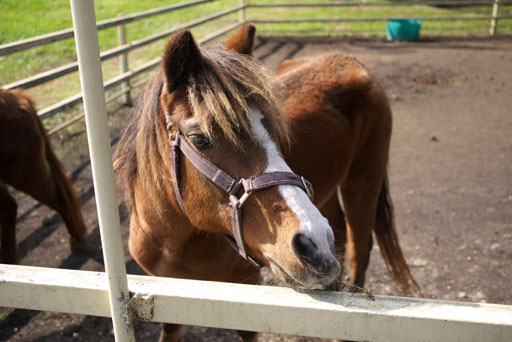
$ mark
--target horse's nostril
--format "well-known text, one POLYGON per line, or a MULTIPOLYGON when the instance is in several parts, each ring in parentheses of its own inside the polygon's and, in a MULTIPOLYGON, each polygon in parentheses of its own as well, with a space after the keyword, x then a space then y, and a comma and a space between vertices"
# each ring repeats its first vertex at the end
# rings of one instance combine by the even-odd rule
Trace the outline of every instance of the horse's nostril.
POLYGON ((320 256, 318 252, 318 248, 316 244, 312 239, 308 237, 303 234, 299 233, 294 236, 292 243, 293 249, 295 253, 299 259, 304 265, 309 266, 316 268, 322 263, 320 256))

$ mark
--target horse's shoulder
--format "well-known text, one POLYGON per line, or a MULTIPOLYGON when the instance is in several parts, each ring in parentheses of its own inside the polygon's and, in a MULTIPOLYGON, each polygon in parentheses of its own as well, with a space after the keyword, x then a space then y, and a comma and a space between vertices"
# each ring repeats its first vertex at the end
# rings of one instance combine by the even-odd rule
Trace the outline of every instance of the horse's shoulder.
POLYGON ((8 135, 19 140, 30 139, 38 140, 40 134, 39 131, 38 118, 32 100, 20 90, 8 90, 0 89, 0 126, 4 128, 2 134, 8 135))
POLYGON ((0 106, 3 107, 8 108, 11 110, 22 110, 31 113, 35 113, 34 108, 34 104, 30 97, 21 90, 17 89, 13 90, 0 89, 0 106))

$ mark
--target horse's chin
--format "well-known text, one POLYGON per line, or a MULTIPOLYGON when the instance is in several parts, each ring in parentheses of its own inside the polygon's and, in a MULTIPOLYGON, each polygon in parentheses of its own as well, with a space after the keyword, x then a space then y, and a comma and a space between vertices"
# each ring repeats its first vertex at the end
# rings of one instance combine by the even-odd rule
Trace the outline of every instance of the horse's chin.
POLYGON ((291 275, 291 272, 288 271, 278 263, 272 259, 268 257, 270 268, 273 274, 279 278, 283 282, 287 285, 293 288, 297 289, 320 290, 326 289, 330 283, 331 283, 336 279, 329 280, 323 279, 319 279, 312 274, 315 274, 311 271, 306 269, 304 272, 297 276, 291 275))

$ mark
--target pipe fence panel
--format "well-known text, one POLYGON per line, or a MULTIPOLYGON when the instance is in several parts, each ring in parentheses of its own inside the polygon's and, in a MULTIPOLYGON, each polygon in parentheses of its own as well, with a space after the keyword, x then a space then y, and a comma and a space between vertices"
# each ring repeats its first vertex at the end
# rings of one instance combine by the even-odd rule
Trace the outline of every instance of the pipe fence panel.
MULTIPOLYGON (((483 341, 508 342, 512 334, 512 306, 469 303, 412 298, 377 296, 372 299, 368 295, 318 291, 307 291, 299 292, 289 288, 233 284, 142 276, 128 275, 128 284, 131 295, 129 310, 131 319, 233 329, 248 330, 334 339, 342 339, 360 341, 450 341, 479 342, 483 341)), ((107 274, 100 272, 78 271, 21 266, 0 265, 0 274, 4 280, 0 284, 0 305, 36 310, 64 312, 105 317, 111 317, 108 303, 107 274)))
MULTIPOLYGON (((334 17, 268 18, 274 9, 357 8, 407 8, 411 6, 459 7, 464 6, 480 6, 492 8, 489 16, 409 16, 408 19, 416 19, 429 23, 440 23, 467 22, 468 24, 457 30, 464 30, 463 27, 476 28, 488 25, 491 37, 497 34, 499 21, 512 19, 511 15, 499 15, 499 5, 503 6, 512 4, 511 0, 415 1, 369 2, 361 1, 297 2, 293 1, 273 2, 240 0, 238 5, 201 18, 196 19, 152 35, 129 42, 121 38, 118 46, 101 52, 100 59, 106 61, 119 56, 121 74, 115 78, 105 83, 105 88, 109 89, 122 84, 124 101, 127 106, 131 104, 130 94, 133 89, 141 86, 144 82, 135 82, 136 86, 128 87, 130 80, 151 68, 136 67, 131 74, 127 64, 128 53, 169 37, 174 33, 182 29, 190 29, 239 12, 238 21, 225 26, 234 29, 245 22, 250 21, 263 27, 283 24, 287 25, 314 23, 326 26, 334 23, 352 25, 366 24, 370 27, 346 28, 338 32, 341 34, 360 33, 367 34, 383 33, 382 27, 376 28, 370 25, 379 24, 398 17, 384 16, 374 16, 368 17, 352 16, 334 17), (266 12, 261 15, 257 13, 262 10, 266 12), (123 82, 117 82, 118 78, 123 78, 123 82)), ((126 24, 176 11, 210 3, 215 0, 195 0, 121 16, 96 22, 96 29, 101 30, 117 26, 119 34, 124 33, 126 24)), ((73 30, 71 28, 19 41, 0 45, 0 56, 2 56, 68 39, 73 37, 73 30)), ((7 89, 36 87, 61 77, 74 73, 78 70, 78 62, 74 62, 1 86, 7 89)), ((80 94, 76 94, 42 109, 38 113, 43 120, 81 103, 83 98, 80 94)), ((79 114, 55 126, 50 129, 52 135, 81 119, 84 114, 79 114)), ((109 96, 107 100, 112 101, 120 97, 115 94, 109 96)), ((218 37, 230 30, 219 30, 218 37)), ((287 33, 294 32, 293 26, 291 30, 283 31, 287 33)), ((445 30, 442 25, 438 32, 445 30)), ((305 34, 297 29, 297 33, 305 34)), ((159 62, 153 62, 155 67, 159 62)), ((207 41, 217 38, 215 36, 207 41)))
MULTIPOLYGON (((466 29, 470 30, 475 28, 475 21, 489 28, 488 32, 492 37, 498 33, 497 26, 499 21, 506 21, 509 29, 512 17, 509 6, 505 9, 505 14, 499 15, 499 5, 506 6, 512 5, 511 1, 496 0, 426 1, 355 1, 305 2, 285 1, 279 2, 256 0, 249 3, 247 7, 253 22, 262 25, 269 25, 271 32, 279 24, 292 24, 315 23, 324 24, 319 33, 331 35, 366 33, 374 31, 361 24, 378 23, 378 35, 382 36, 385 30, 381 24, 391 19, 413 19, 426 21, 425 29, 431 36, 447 31, 455 32, 466 29), (474 14, 451 14, 449 9, 479 8, 474 14), (330 8, 334 16, 316 15, 314 9, 330 8), (335 28, 326 28, 328 23, 348 24, 335 28), (295 15, 283 17, 283 11, 293 9, 295 15), (372 11, 365 16, 359 13, 364 10, 372 11)), ((293 27, 289 31, 294 32, 293 27)), ((481 34, 486 30, 480 30, 481 34)))
MULTIPOLYGON (((27 39, 6 44, 0 46, 0 56, 6 55, 36 47, 49 44, 74 37, 74 33, 73 28, 70 28, 27 39)), ((107 28, 116 26, 162 14, 185 8, 210 2, 215 0, 199 0, 197 1, 191 1, 145 11, 129 15, 121 16, 120 17, 97 22, 96 26, 99 31, 107 28)))
MULTIPOLYGON (((136 50, 169 37, 180 30, 193 28, 228 16, 235 13, 243 12, 245 5, 241 4, 233 7, 224 9, 209 15, 192 20, 146 37, 129 42, 123 39, 117 47, 101 52, 100 57, 101 61, 106 61, 115 57, 120 57, 121 64, 126 59, 128 52, 136 50)), ((97 30, 102 30, 112 27, 118 27, 118 32, 122 33, 125 24, 152 17, 208 3, 215 0, 201 0, 186 2, 133 14, 123 15, 96 23, 97 30)), ((39 86, 56 79, 76 72, 78 68, 78 62, 74 62, 1 86, 6 89, 29 88, 39 86)), ((0 56, 10 54, 74 37, 73 29, 67 29, 56 32, 0 46, 0 56)), ((105 82, 104 86, 107 90, 128 82, 133 78, 157 66, 159 62, 159 58, 145 63, 132 69, 119 67, 124 70, 121 74, 105 82)), ((82 95, 79 93, 62 100, 38 111, 40 119, 46 119, 56 114, 82 103, 82 95)), ((206 43, 240 26, 244 22, 236 21, 207 36, 202 40, 206 43)), ((53 135, 84 117, 83 112, 50 129, 50 134, 53 135)), ((125 99, 130 97, 130 93, 134 88, 142 86, 146 82, 136 82, 134 86, 124 88, 123 93, 125 99)), ((121 97, 116 94, 107 98, 107 103, 121 97)), ((130 102, 125 100, 125 104, 129 106, 130 102)))

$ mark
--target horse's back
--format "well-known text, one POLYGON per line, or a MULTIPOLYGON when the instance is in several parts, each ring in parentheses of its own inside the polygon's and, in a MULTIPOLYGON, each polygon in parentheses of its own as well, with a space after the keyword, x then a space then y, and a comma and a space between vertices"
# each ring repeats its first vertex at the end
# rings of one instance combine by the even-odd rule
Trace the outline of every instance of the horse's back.
POLYGON ((37 123, 38 118, 35 112, 33 104, 29 97, 20 91, 8 91, 0 88, 0 130, 2 139, 5 143, 7 141, 14 143, 25 141, 25 145, 27 139, 31 140, 36 136, 40 136, 39 127, 37 123))
POLYGON ((21 91, 17 90, 11 90, 13 91, 2 89, 0 87, 0 121, 1 119, 3 124, 4 122, 15 123, 16 120, 18 120, 20 124, 24 124, 27 120, 32 121, 35 114, 33 104, 30 98, 21 91))
POLYGON ((284 96, 284 110, 289 119, 294 140, 291 149, 283 148, 285 157, 294 171, 305 176, 313 182, 319 203, 323 202, 332 195, 338 185, 343 183, 355 161, 364 150, 373 154, 380 170, 386 166, 391 130, 391 111, 384 91, 363 64, 351 56, 341 53, 331 53, 318 56, 302 58, 283 62, 276 70, 276 74, 282 83, 284 96))
POLYGON ((12 170, 22 170, 26 164, 33 163, 34 157, 42 155, 44 150, 44 140, 32 102, 29 97, 20 91, 9 91, 0 89, 0 159, 2 166, 0 169, 0 178, 10 184, 16 183, 21 176, 19 171, 12 170))

